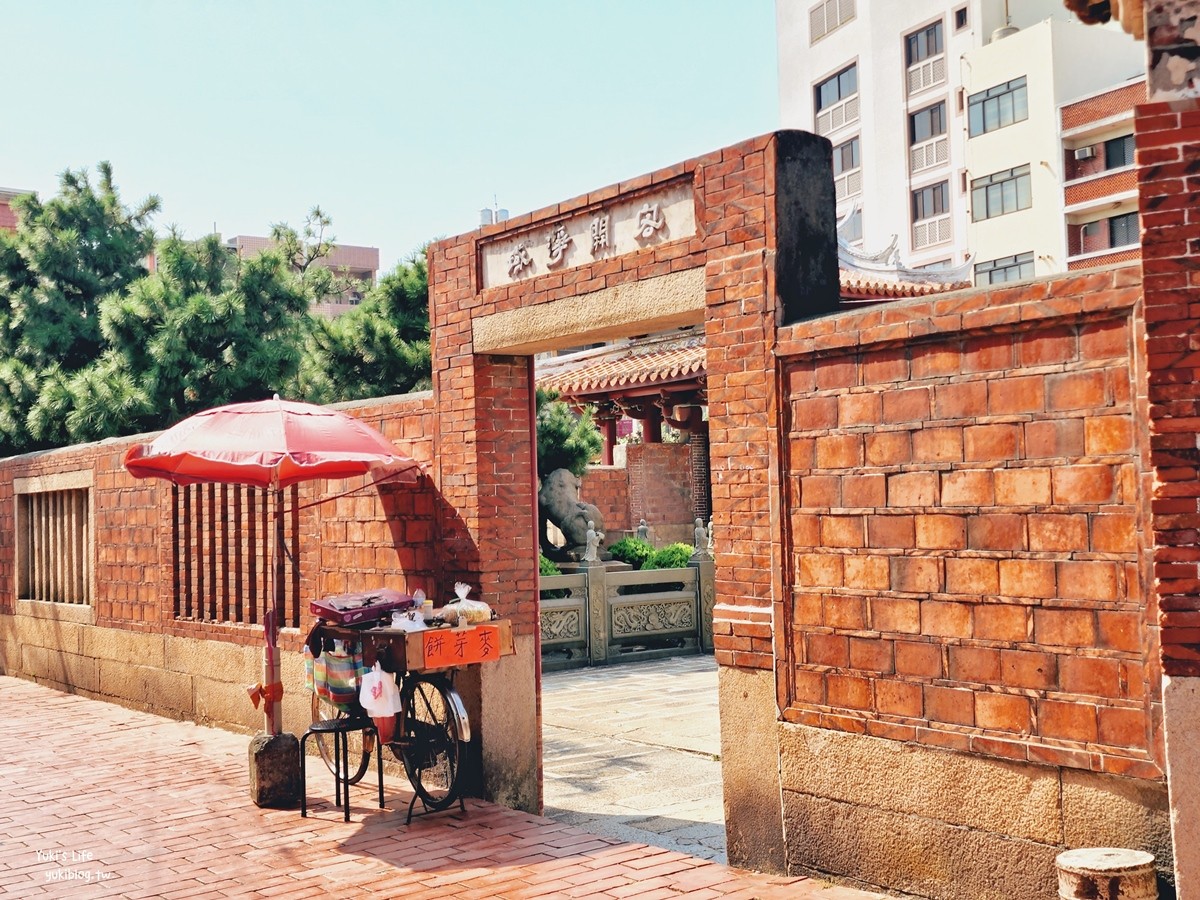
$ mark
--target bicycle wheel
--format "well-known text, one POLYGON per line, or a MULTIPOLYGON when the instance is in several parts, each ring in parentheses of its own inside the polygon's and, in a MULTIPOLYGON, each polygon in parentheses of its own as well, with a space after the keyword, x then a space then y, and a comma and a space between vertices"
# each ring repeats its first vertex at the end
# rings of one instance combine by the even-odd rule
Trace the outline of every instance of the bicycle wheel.
POLYGON ((398 751, 413 789, 428 810, 445 810, 456 801, 461 791, 460 774, 460 733, 466 735, 465 714, 461 699, 445 677, 437 675, 414 675, 406 678, 401 692, 404 712, 402 741, 391 746, 398 751))
MULTIPOLYGON (((347 734, 347 745, 348 755, 347 768, 349 772, 348 784, 356 784, 365 774, 369 766, 374 749, 374 736, 361 731, 352 731, 347 734)), ((348 713, 313 692, 312 697, 312 722, 348 717, 348 713)), ((334 742, 336 735, 329 733, 314 733, 312 736, 317 745, 320 756, 332 774, 336 775, 334 742)))

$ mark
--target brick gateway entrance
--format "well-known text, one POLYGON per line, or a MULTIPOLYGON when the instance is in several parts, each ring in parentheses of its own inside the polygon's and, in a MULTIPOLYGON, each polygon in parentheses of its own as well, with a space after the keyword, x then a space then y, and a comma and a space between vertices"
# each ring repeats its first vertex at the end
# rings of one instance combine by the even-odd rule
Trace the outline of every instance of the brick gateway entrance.
POLYGON ((515 601, 534 659, 529 429, 530 353, 703 322, 706 344, 717 584, 713 634, 719 663, 728 844, 731 862, 765 869, 832 872, 929 896, 1054 896, 1054 856, 1066 847, 1107 844, 1149 849, 1170 874, 1171 852, 1160 712, 1159 645, 1148 540, 1150 484, 1140 273, 1136 267, 839 313, 832 191, 824 141, 783 131, 433 246, 430 257, 436 392, 446 423, 437 440, 445 493, 464 514, 461 546, 487 589, 515 601))
MULTIPOLYGON (((726 818, 731 862, 771 870, 821 870, 932 897, 1053 897, 1053 855, 1068 847, 1109 844, 1153 851, 1164 876, 1171 874, 1170 812, 1196 828, 1185 776, 1168 805, 1162 670, 1165 657, 1177 715, 1166 728, 1195 733, 1194 534, 1194 423, 1186 393, 1195 383, 1190 351, 1185 242, 1148 230, 1146 282, 1137 266, 839 312, 829 144, 806 133, 768 135, 434 246, 429 250, 435 392, 351 406, 429 468, 420 487, 340 498, 296 518, 303 598, 390 583, 446 596, 456 579, 480 585, 482 597, 514 622, 517 653, 462 680, 482 737, 482 794, 520 809, 539 808, 540 762, 531 354, 542 349, 696 324, 705 329, 716 578, 714 640, 720 675, 726 818)), ((253 729, 243 685, 256 679, 261 634, 222 603, 175 606, 170 488, 132 482, 119 466, 127 442, 107 442, 0 462, 0 533, 18 537, 0 545, 0 658, 5 672, 175 716, 253 729), (28 596, 22 530, 41 505, 30 497, 84 491, 77 532, 95 563, 73 603, 28 596)), ((1138 129, 1165 156, 1144 198, 1147 225, 1183 215, 1185 166, 1172 142, 1185 116, 1160 107, 1138 129)), ((298 648, 309 618, 303 609, 299 628, 284 635, 286 681, 303 683, 298 648)), ((285 695, 285 728, 301 727, 306 697, 285 695)))

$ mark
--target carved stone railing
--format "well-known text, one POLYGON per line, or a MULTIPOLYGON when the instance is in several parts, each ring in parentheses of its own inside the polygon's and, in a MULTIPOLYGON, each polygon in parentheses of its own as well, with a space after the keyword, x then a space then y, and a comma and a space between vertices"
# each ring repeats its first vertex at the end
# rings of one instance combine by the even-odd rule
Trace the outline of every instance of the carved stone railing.
POLYGON ((633 571, 608 571, 603 564, 582 567, 577 574, 541 577, 541 611, 540 615, 543 663, 546 669, 712 651, 712 612, 715 599, 714 563, 706 554, 698 553, 686 568, 633 571), (566 590, 566 596, 553 596, 566 590))

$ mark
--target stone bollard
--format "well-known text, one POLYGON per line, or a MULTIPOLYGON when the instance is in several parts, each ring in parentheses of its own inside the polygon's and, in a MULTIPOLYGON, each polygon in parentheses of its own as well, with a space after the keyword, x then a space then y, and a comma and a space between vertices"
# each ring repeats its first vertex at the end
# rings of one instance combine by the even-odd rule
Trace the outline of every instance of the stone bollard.
POLYGON ((1060 900, 1154 900, 1158 897, 1154 856, 1148 852, 1116 848, 1083 848, 1060 853, 1056 858, 1060 900))

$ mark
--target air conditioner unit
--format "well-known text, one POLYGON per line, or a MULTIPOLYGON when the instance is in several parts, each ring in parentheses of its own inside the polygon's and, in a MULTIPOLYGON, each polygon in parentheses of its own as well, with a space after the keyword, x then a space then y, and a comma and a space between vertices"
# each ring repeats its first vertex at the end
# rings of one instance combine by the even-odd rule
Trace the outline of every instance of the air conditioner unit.
POLYGON ((1095 157, 1095 149, 1091 145, 1086 147, 1082 147, 1074 150, 1074 156, 1075 160, 1080 161, 1091 159, 1095 157))

